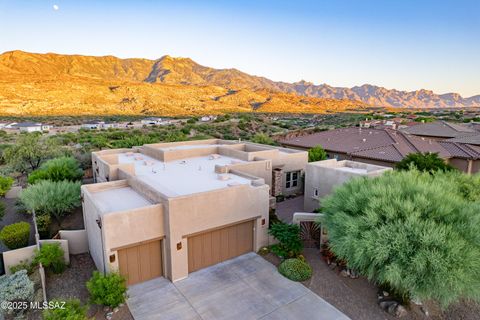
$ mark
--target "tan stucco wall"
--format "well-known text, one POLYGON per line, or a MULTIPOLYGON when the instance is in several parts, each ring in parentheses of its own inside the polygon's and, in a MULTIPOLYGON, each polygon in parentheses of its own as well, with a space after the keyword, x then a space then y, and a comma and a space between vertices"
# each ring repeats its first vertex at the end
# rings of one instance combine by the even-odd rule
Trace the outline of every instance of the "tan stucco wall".
POLYGON ((331 194, 334 188, 353 178, 364 177, 373 177, 378 176, 391 169, 387 167, 376 166, 359 162, 345 161, 338 161, 334 159, 327 160, 309 163, 306 167, 305 178, 304 208, 305 212, 312 212, 320 207, 321 199, 331 194), (364 174, 358 173, 335 170, 336 167, 342 166, 342 163, 348 163, 348 166, 358 168, 366 169, 371 171, 364 174), (313 196, 315 187, 318 191, 318 197, 313 196))
POLYGON ((88 244, 88 238, 87 233, 85 229, 81 230, 60 230, 59 233, 61 239, 68 241, 68 245, 70 254, 78 254, 85 253, 89 251, 88 244))
POLYGON ((250 219, 256 219, 254 237, 254 250, 258 250, 261 246, 268 245, 267 233, 269 208, 269 186, 251 187, 243 185, 202 193, 187 196, 169 199, 166 207, 167 211, 166 220, 167 235, 166 240, 167 262, 168 267, 167 276, 173 281, 188 277, 188 245, 187 236, 199 232, 250 219), (182 249, 177 251, 177 243, 181 243, 182 249), (264 218, 264 225, 261 224, 264 218))
POLYGON ((102 217, 102 227, 104 235, 105 261, 107 265, 107 270, 112 271, 118 271, 118 248, 119 248, 146 241, 160 238, 165 236, 164 216, 162 203, 150 206, 127 211, 114 212, 106 214, 102 217), (110 262, 110 255, 115 255, 114 261, 110 262))

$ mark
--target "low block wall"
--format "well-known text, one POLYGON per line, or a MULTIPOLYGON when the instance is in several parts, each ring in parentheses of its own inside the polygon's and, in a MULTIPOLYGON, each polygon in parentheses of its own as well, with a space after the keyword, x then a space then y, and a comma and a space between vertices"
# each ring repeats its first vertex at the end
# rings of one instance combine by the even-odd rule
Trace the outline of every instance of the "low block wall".
MULTIPOLYGON (((11 274, 10 268, 18 264, 22 261, 32 261, 34 254, 34 250, 36 249, 36 245, 32 245, 34 246, 30 246, 13 250, 3 252, 3 256, 5 272, 7 275, 11 274)), ((68 240, 40 240, 40 244, 47 243, 59 243, 62 248, 64 252, 64 257, 66 264, 69 264, 69 257, 68 240)))
POLYGON ((59 230, 60 239, 68 241, 68 249, 70 254, 78 254, 85 253, 89 251, 87 233, 85 229, 80 230, 59 230))

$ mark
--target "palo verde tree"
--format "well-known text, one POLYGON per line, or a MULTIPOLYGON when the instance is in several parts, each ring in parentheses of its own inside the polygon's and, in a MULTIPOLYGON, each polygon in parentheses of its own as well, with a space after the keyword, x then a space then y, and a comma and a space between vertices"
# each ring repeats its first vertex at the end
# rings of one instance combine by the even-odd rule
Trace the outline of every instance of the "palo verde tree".
POLYGON ((54 157, 60 155, 60 149, 53 139, 43 138, 41 134, 33 133, 21 134, 15 143, 4 150, 3 157, 7 165, 8 165, 15 170, 23 173, 35 170, 46 160, 54 157))
POLYGON ((412 153, 408 155, 401 161, 396 164, 396 169, 401 170, 409 170, 413 166, 417 169, 421 171, 431 172, 442 171, 450 171, 455 169, 439 157, 437 153, 432 153, 428 152, 426 153, 412 153))
POLYGON ((413 169, 408 171, 400 171, 390 172, 380 177, 353 179, 336 189, 334 193, 322 202, 322 212, 326 215, 324 221, 329 233, 329 242, 332 250, 338 257, 347 261, 348 266, 355 269, 377 283, 388 287, 403 298, 434 299, 446 306, 462 297, 476 299, 480 299, 480 191, 480 176, 468 176, 458 172, 439 172, 434 175, 413 169))
POLYGON ((311 162, 319 161, 328 159, 327 158, 327 154, 326 152, 321 145, 316 145, 316 146, 308 150, 308 161, 311 162))

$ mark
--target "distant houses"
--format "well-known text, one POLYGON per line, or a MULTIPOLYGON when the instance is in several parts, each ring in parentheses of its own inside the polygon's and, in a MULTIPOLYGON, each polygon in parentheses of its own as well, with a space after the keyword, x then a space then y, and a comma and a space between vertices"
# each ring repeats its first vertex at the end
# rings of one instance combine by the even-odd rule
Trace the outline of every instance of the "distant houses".
POLYGON ((52 125, 40 123, 32 122, 23 122, 19 123, 13 122, 14 123, 4 124, 0 127, 3 129, 9 129, 18 130, 21 132, 25 132, 29 133, 36 132, 40 132, 49 131, 52 127, 52 125))
POLYGON ((146 118, 141 120, 141 124, 144 125, 159 125, 163 124, 164 120, 162 118, 154 117, 149 117, 151 118, 146 118))
POLYGON ((89 121, 82 124, 81 127, 82 129, 91 130, 105 129, 112 128, 117 128, 118 126, 119 125, 115 122, 106 121, 92 120, 94 121, 89 121))

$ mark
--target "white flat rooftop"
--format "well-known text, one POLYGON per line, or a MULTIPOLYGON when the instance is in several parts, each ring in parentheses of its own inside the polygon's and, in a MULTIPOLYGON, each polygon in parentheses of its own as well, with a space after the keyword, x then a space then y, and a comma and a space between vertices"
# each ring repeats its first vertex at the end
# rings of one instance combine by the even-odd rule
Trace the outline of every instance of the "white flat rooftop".
POLYGON ((244 161, 225 156, 206 156, 182 159, 167 162, 163 162, 140 153, 134 153, 132 154, 119 154, 119 163, 134 163, 135 169, 135 174, 138 179, 148 184, 168 197, 173 197, 214 190, 239 185, 250 185, 251 180, 232 174, 221 174, 224 180, 219 179, 219 174, 215 173, 215 165, 225 165, 244 162, 244 161))
POLYGON ((92 193, 92 197, 97 204, 97 206, 103 214, 107 213, 112 212, 124 211, 143 207, 152 205, 152 203, 145 198, 130 187, 123 187, 121 188, 116 188, 103 191, 97 192, 92 193))
POLYGON ((335 167, 336 170, 353 173, 362 174, 366 174, 369 172, 367 171, 369 170, 360 168, 346 167, 335 167))

